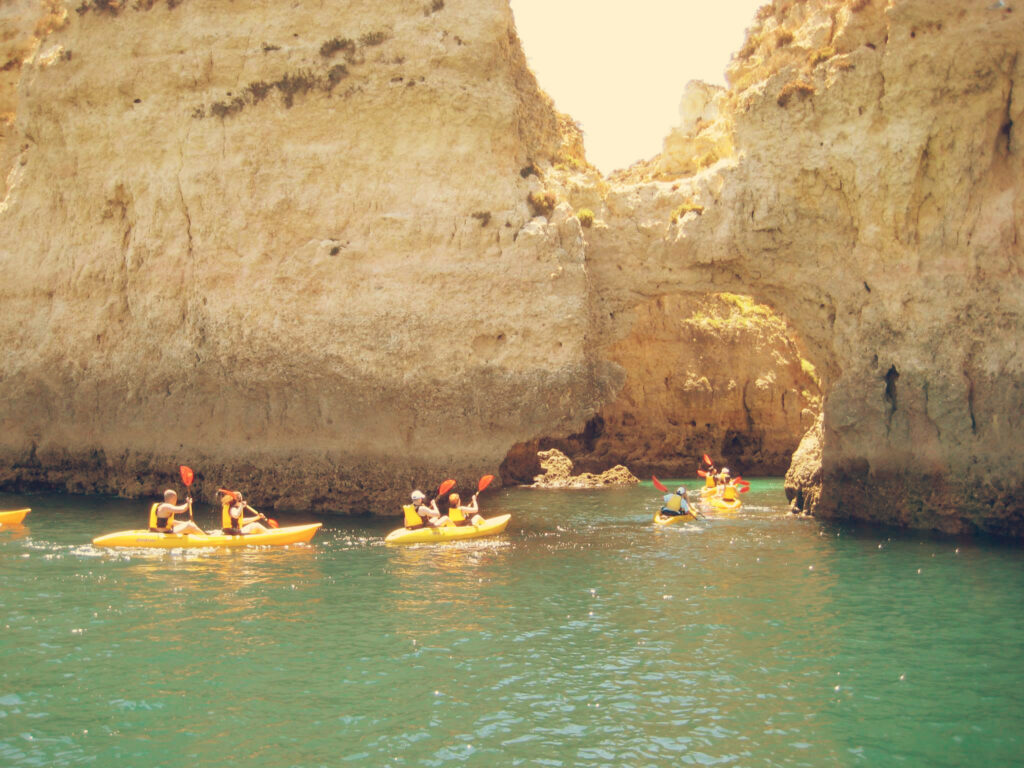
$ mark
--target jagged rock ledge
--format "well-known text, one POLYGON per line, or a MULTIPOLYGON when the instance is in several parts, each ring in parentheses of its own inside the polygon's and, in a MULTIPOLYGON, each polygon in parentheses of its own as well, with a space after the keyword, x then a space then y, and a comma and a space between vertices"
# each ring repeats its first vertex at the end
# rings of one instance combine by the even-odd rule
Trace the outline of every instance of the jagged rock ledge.
POLYGON ((633 485, 640 482, 624 465, 617 465, 599 474, 590 473, 572 474, 573 463, 567 456, 557 449, 551 449, 537 453, 544 473, 534 478, 534 483, 529 487, 536 488, 600 488, 633 485))

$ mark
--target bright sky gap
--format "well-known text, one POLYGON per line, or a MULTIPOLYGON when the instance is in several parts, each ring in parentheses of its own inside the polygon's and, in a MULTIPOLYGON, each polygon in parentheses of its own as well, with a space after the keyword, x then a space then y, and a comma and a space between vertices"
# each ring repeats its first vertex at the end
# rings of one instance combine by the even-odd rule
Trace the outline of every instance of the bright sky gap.
POLYGON ((530 66, 543 89, 554 99, 557 109, 570 115, 583 126, 588 160, 605 173, 657 155, 670 128, 679 123, 678 106, 686 82, 693 79, 724 85, 724 72, 732 53, 742 46, 745 31, 763 0, 635 0, 628 3, 594 0, 511 0, 517 28, 530 66))

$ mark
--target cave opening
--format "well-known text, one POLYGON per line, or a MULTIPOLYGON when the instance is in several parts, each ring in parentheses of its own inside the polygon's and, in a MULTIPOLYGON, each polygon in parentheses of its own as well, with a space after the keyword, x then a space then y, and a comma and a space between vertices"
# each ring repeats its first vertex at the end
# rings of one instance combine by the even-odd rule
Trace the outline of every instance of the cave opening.
POLYGON ((705 294, 673 293, 659 296, 633 308, 629 331, 605 350, 605 358, 624 371, 623 386, 574 433, 561 435, 541 435, 512 447, 500 468, 503 483, 528 485, 541 471, 537 452, 555 448, 573 460, 573 473, 599 473, 621 463, 638 477, 695 478, 703 454, 745 476, 784 476, 803 436, 814 424, 823 404, 820 377, 791 325, 774 310, 748 296, 727 293, 705 294))

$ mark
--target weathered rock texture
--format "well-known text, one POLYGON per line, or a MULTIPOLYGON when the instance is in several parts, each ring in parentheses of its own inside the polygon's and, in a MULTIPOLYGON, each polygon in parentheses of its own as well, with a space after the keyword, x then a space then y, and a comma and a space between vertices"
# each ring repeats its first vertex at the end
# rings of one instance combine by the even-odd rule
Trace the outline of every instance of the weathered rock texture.
POLYGON ((535 477, 531 488, 575 488, 579 489, 624 486, 636 484, 640 481, 624 465, 617 465, 598 474, 586 472, 573 475, 573 462, 564 454, 555 448, 539 452, 538 456, 543 473, 535 477))
POLYGON ((797 446, 821 409, 814 367, 802 358, 787 325, 764 306, 731 294, 714 296, 668 295, 646 302, 634 311, 631 333, 610 348, 608 358, 626 370, 625 386, 579 433, 565 438, 547 437, 514 447, 502 466, 503 479, 524 482, 538 472, 537 450, 555 447, 569 455, 578 469, 593 472, 622 461, 636 473, 689 478, 701 464, 701 455, 707 453, 744 474, 784 475, 797 446))
POLYGON ((820 445, 821 471, 791 475, 790 494, 804 498, 816 514, 954 531, 982 530, 1019 536, 1023 534, 1021 423, 1024 412, 1024 359, 1021 355, 1024 181, 1019 127, 1024 109, 1024 16, 1007 4, 866 0, 778 2, 762 10, 730 72, 731 86, 719 99, 719 118, 692 130, 731 131, 735 151, 690 176, 690 167, 662 158, 624 173, 595 214, 603 225, 589 238, 588 260, 601 303, 611 314, 636 302, 624 294, 619 266, 628 253, 644 255, 644 293, 658 296, 699 280, 719 290, 749 291, 791 320, 821 375, 825 396, 820 445), (682 205, 701 208, 671 220, 670 213, 682 205))
POLYGON ((149 493, 181 462, 200 469, 205 483, 230 483, 281 505, 379 510, 397 500, 388 490, 491 472, 512 445, 544 435, 574 434, 618 395, 627 373, 612 361, 616 345, 633 330, 637 306, 694 288, 753 295, 788 318, 822 378, 821 471, 794 475, 791 490, 819 514, 949 530, 1024 535, 1021 434, 1024 399, 1021 144, 1024 14, 1005 4, 936 0, 779 0, 761 12, 731 71, 729 89, 699 97, 663 156, 608 181, 582 171, 578 137, 539 92, 523 60, 506 0, 329 4, 182 0, 20 2, 4 5, 4 38, 25 37, 28 60, 5 69, 0 94, 15 116, 4 129, 0 317, 0 486, 149 493), (572 212, 587 207, 596 215, 586 229, 572 212))
MULTIPOLYGON (((49 487, 139 494, 155 492, 185 462, 199 471, 201 484, 235 484, 269 505, 379 510, 395 486, 432 485, 440 472, 476 477, 499 463, 511 443, 586 420, 615 377, 588 349, 589 304, 580 227, 575 218, 534 222, 526 197, 539 186, 528 165, 570 160, 577 141, 527 70, 507 2, 352 2, 343 4, 209 1, 105 2, 75 0, 21 67, 14 104, 17 151, 2 206, 3 342, 0 483, 9 488, 49 487)), ((40 19, 51 16, 49 4, 23 3, 40 19)))

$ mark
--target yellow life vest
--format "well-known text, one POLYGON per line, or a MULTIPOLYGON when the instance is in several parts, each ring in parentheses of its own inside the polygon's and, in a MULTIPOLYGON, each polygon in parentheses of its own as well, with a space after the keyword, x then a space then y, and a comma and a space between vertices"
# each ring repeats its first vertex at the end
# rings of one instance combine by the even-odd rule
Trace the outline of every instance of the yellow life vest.
POLYGON ((665 508, 671 511, 677 512, 681 511, 681 507, 682 497, 678 494, 673 493, 671 498, 665 503, 665 508))
MULTIPOLYGON (((231 517, 230 512, 231 502, 224 502, 222 505, 222 528, 225 530, 233 528, 235 522, 231 517)), ((243 524, 244 512, 244 508, 237 521, 238 525, 237 527, 239 531, 243 524)))
POLYGON ((456 524, 460 523, 466 520, 466 516, 461 507, 451 507, 448 512, 449 519, 456 524))
POLYGON ((424 526, 424 521, 418 514, 414 505, 409 504, 403 506, 405 523, 405 527, 411 529, 419 528, 424 526))
POLYGON ((710 488, 714 488, 716 485, 715 476, 710 473, 706 475, 706 487, 710 488))
MULTIPOLYGON (((159 503, 153 503, 150 510, 149 519, 149 527, 151 530, 157 528, 157 517, 156 513, 159 503)), ((174 514, 173 511, 167 519, 167 527, 169 528, 173 527, 174 519, 174 514)))
POLYGON ((731 485, 726 485, 723 494, 723 500, 730 501, 737 499, 737 492, 735 486, 731 485))

